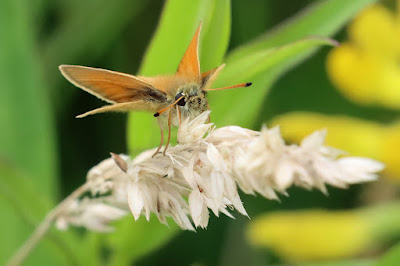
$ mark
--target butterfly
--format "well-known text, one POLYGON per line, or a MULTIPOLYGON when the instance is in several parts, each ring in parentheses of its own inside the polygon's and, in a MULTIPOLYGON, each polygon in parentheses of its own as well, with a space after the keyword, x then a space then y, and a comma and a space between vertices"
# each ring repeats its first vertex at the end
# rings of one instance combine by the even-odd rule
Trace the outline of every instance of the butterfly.
POLYGON ((193 118, 210 108, 206 96, 207 91, 220 90, 250 86, 253 83, 243 83, 223 88, 211 89, 211 85, 225 65, 225 63, 218 67, 202 73, 200 71, 199 55, 198 50, 200 33, 202 24, 200 23, 174 75, 157 76, 153 77, 136 76, 104 69, 88 67, 76 65, 60 65, 59 68, 63 76, 74 85, 111 104, 87 112, 77 116, 78 119, 89 115, 111 111, 146 111, 153 112, 158 119, 161 132, 161 142, 154 156, 159 152, 164 142, 163 124, 160 118, 167 118, 168 124, 168 138, 166 146, 163 153, 165 155, 170 139, 172 125, 177 126, 180 124, 182 119, 193 118))

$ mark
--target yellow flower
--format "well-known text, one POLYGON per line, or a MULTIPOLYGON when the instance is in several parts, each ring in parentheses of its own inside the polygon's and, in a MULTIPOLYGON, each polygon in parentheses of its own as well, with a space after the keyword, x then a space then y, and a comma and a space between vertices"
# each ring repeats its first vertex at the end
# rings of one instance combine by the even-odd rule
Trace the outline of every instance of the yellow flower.
POLYGON ((400 181, 400 157, 399 153, 400 147, 400 121, 392 124, 388 126, 373 122, 346 116, 332 116, 313 113, 299 112, 294 112, 277 117, 271 123, 271 125, 279 125, 281 128, 282 136, 286 139, 292 142, 299 142, 303 137, 316 130, 326 128, 328 132, 326 139, 326 144, 347 151, 352 155, 370 157, 378 160, 382 162, 386 165, 384 172, 387 176, 400 181))
MULTIPOLYGON (((340 46, 333 49, 328 57, 327 64, 328 73, 332 81, 341 92, 352 100, 364 104, 378 104, 390 108, 400 109, 400 9, 395 13, 381 5, 377 4, 369 7, 358 15, 348 29, 349 41, 344 43, 340 46)), ((400 7, 400 0, 397 5, 400 7)))
POLYGON ((400 201, 355 210, 337 211, 313 210, 272 212, 267 214, 261 215, 249 222, 246 231, 248 241, 253 245, 259 247, 265 247, 274 251, 284 260, 293 262, 335 259, 351 257, 359 255, 371 249, 375 249, 380 246, 386 246, 400 235, 400 201))
POLYGON ((331 212, 319 210, 311 210, 309 211, 277 212, 259 216, 250 222, 247 230, 249 242, 256 246, 266 247, 272 249, 281 257, 289 261, 302 261, 321 260, 348 257, 359 253, 369 246, 374 237, 371 233, 371 228, 364 216, 358 212, 344 211, 331 212))

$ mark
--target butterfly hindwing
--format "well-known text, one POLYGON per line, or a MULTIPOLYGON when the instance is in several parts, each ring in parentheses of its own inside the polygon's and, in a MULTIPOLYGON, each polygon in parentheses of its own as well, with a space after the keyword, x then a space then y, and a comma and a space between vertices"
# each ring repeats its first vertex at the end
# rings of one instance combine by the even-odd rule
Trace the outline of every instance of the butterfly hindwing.
POLYGON ((155 112, 160 108, 160 105, 155 103, 141 100, 137 100, 137 101, 130 102, 118 103, 107 105, 84 113, 77 116, 75 117, 78 118, 82 118, 87 116, 90 115, 107 112, 118 112, 139 111, 145 111, 143 110, 155 112))
POLYGON ((218 67, 210 70, 201 74, 201 86, 202 90, 206 90, 210 87, 217 77, 221 71, 225 66, 225 64, 223 64, 218 67))

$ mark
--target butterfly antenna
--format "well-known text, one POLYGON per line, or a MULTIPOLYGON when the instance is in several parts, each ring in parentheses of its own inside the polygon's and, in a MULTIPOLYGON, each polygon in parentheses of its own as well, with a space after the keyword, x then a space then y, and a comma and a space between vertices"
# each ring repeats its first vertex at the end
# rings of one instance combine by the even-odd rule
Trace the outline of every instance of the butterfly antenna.
POLYGON ((237 88, 248 87, 252 85, 252 83, 250 82, 246 83, 242 83, 235 85, 227 87, 212 89, 206 89, 206 91, 214 91, 221 90, 230 89, 237 88))
POLYGON ((180 97, 171 104, 168 106, 158 111, 154 114, 154 117, 157 117, 172 107, 177 103, 183 98, 185 97, 183 96, 180 97))

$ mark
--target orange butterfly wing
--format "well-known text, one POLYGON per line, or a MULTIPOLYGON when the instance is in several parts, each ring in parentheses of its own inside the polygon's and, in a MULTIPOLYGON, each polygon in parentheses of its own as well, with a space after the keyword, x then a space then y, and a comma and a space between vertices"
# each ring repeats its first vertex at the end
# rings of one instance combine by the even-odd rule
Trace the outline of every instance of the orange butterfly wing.
POLYGON ((97 97, 110 103, 114 103, 133 102, 131 101, 150 99, 157 102, 164 102, 166 99, 166 94, 149 83, 134 76, 127 74, 103 69, 80 66, 68 65, 61 65, 59 68, 64 77, 76 86, 96 96, 97 97))
POLYGON ((223 64, 218 67, 202 73, 201 76, 201 86, 202 90, 206 90, 210 87, 217 77, 221 71, 225 66, 225 64, 223 64))
POLYGON ((176 75, 186 78, 188 81, 199 82, 200 80, 200 68, 198 52, 199 38, 201 28, 202 24, 200 23, 199 27, 197 28, 196 32, 185 53, 179 64, 178 69, 176 73, 176 75))
POLYGON ((167 100, 166 93, 158 89, 151 84, 134 76, 118 72, 103 69, 80 66, 68 65, 61 65, 59 68, 64 77, 76 86, 90 93, 103 100, 113 104, 90 111, 77 117, 82 117, 93 114, 109 111, 127 111, 134 110, 155 111, 164 106, 167 100))

